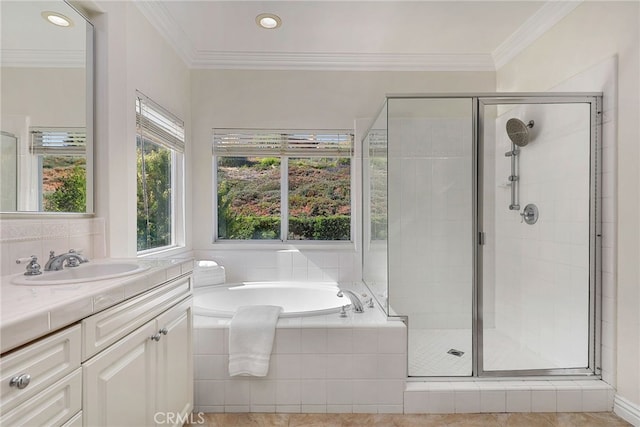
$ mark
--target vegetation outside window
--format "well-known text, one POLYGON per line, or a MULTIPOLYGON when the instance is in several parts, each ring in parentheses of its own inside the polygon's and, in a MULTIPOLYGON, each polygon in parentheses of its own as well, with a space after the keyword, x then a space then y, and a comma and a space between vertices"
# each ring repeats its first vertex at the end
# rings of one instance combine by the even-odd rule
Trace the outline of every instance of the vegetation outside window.
POLYGON ((86 128, 56 128, 32 127, 30 131, 31 139, 30 151, 37 163, 37 175, 36 179, 38 184, 38 210, 45 212, 86 212, 87 201, 86 156, 86 128))
POLYGON ((136 102, 136 121, 137 129, 136 142, 137 164, 137 251, 141 252, 174 246, 178 244, 177 234, 181 234, 181 221, 183 209, 182 197, 184 144, 185 140, 184 123, 168 111, 138 92, 136 102))
POLYGON ((351 173, 353 149, 353 135, 346 131, 297 131, 214 129, 213 142, 217 208, 216 215, 216 240, 340 241, 351 241, 351 173))

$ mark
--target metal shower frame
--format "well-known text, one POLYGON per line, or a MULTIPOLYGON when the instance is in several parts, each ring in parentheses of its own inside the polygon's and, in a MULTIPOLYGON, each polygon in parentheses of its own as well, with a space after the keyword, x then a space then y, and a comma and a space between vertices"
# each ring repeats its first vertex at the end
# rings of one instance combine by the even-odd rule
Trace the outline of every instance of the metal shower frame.
MULTIPOLYGON (((473 360, 471 377, 454 377, 456 378, 493 378, 497 377, 538 378, 557 376, 582 378, 587 377, 601 377, 601 309, 602 222, 601 209, 602 121, 602 92, 556 92, 543 92, 541 93, 489 93, 387 94, 385 104, 391 99, 470 99, 472 103, 472 156, 473 160, 472 181, 472 232, 473 258, 472 346, 473 360), (508 104, 552 104, 587 103, 590 107, 590 143, 589 262, 589 333, 588 366, 584 368, 569 368, 522 370, 484 371, 482 348, 483 340, 482 291, 482 247, 485 241, 482 210, 483 196, 483 159, 480 155, 484 147, 484 107, 489 105, 508 104)), ((406 317, 390 315, 386 309, 388 317, 406 317)), ((387 276, 387 287, 390 280, 387 276)), ((431 377, 415 377, 422 379, 431 377)), ((386 308, 386 304, 379 304, 386 308)))
POLYGON ((475 240, 473 244, 474 257, 473 302, 473 376, 492 377, 579 376, 601 376, 601 326, 599 322, 601 318, 601 249, 602 245, 601 188, 602 124, 602 92, 582 93, 524 93, 481 95, 473 98, 475 124, 473 136, 474 142, 474 201, 474 229, 475 240), (483 220, 482 210, 483 172, 482 158, 479 154, 484 149, 484 107, 489 105, 508 104, 590 104, 590 126, 589 245, 589 322, 588 366, 584 368, 567 368, 520 370, 483 371, 483 349, 482 282, 482 252, 481 247, 484 243, 483 220))

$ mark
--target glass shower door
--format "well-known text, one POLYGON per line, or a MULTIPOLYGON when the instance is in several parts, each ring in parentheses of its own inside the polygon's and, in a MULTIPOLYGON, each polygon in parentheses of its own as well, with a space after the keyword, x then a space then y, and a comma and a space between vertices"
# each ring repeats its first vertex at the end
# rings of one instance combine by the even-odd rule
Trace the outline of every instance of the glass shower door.
POLYGON ((595 254, 594 231, 595 223, 595 154, 596 118, 595 98, 565 99, 480 99, 479 106, 481 206, 480 228, 483 232, 481 288, 479 292, 480 306, 478 369, 480 375, 512 375, 527 371, 531 374, 569 373, 593 369, 594 325, 595 254))
POLYGON ((472 232, 473 223, 473 103, 471 98, 391 98, 387 102, 388 126, 388 222, 389 310, 396 314, 408 316, 408 375, 413 376, 472 376, 473 255, 472 232))

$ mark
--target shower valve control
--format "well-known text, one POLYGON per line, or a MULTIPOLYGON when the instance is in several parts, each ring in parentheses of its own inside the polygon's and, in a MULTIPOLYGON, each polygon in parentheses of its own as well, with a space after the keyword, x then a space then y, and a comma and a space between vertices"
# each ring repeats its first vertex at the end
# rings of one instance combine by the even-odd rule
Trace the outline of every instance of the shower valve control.
POLYGON ((530 225, 532 225, 536 223, 538 219, 539 213, 537 206, 534 204, 527 204, 523 210, 520 214, 523 221, 530 225))

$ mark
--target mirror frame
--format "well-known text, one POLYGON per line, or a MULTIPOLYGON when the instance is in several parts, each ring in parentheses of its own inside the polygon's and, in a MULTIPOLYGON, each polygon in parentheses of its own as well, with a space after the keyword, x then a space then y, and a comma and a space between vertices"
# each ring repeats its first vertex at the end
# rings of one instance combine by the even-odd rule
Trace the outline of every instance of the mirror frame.
POLYGON ((85 101, 86 117, 85 121, 86 135, 86 212, 55 212, 33 211, 4 211, 0 212, 0 219, 13 219, 37 217, 38 219, 49 217, 58 218, 62 217, 67 218, 72 218, 95 217, 95 212, 94 197, 95 187, 94 183, 95 171, 94 154, 95 132, 94 124, 95 116, 95 27, 89 18, 87 13, 72 0, 60 0, 75 11, 79 15, 83 18, 86 25, 85 74, 86 94, 85 101))

